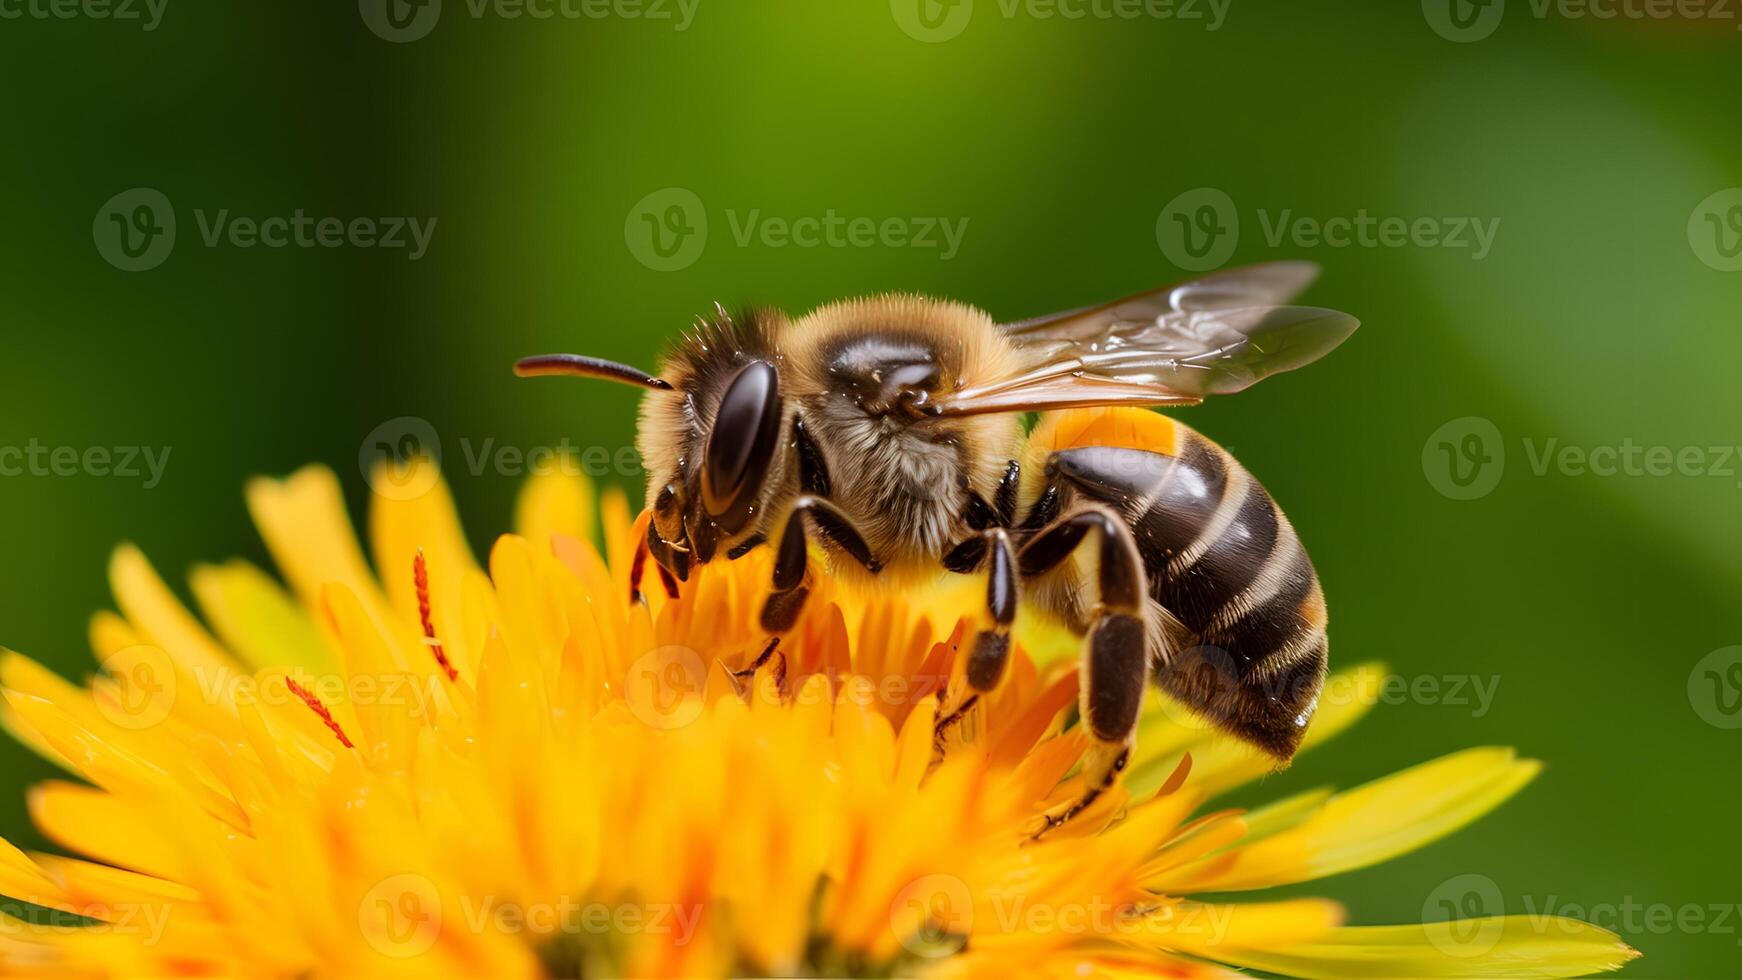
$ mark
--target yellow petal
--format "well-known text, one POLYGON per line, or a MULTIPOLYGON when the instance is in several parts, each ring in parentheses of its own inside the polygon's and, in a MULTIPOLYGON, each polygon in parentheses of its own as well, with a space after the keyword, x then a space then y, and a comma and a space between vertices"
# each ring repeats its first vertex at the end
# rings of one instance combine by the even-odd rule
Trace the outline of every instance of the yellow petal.
MULTIPOLYGON (((50 700, 65 699, 71 704, 84 699, 82 691, 28 657, 0 646, 0 687, 27 693, 50 700)), ((41 757, 76 775, 80 774, 76 763, 62 755, 54 745, 12 708, 6 699, 0 697, 0 724, 16 739, 41 757)))
POLYGON ((172 831, 150 820, 140 820, 137 810, 128 801, 97 789, 61 782, 47 782, 32 788, 27 798, 32 819, 50 840, 97 860, 168 880, 183 880, 187 870, 184 858, 174 844, 172 831))
POLYGON ((957 955, 927 963, 919 975, 936 980, 1006 980, 1012 977, 1022 977, 1026 980, 1081 980, 1087 976, 1101 980, 1248 980, 1248 975, 1213 964, 1184 959, 1158 959, 1150 952, 1138 950, 1126 951, 1111 947, 1098 947, 1091 950, 1065 948, 1040 957, 1027 948, 989 953, 979 949, 968 949, 957 955))
POLYGON ((74 901, 143 904, 147 902, 197 904, 200 899, 198 892, 186 886, 154 877, 77 859, 37 853, 33 858, 44 869, 65 883, 65 890, 74 901))
POLYGON ((528 657, 545 669, 547 682, 555 680, 563 642, 569 631, 562 595, 550 573, 559 565, 547 548, 541 553, 517 535, 502 535, 490 554, 490 577, 495 584, 499 605, 498 625, 509 648, 518 654, 528 657))
POLYGON ((364 559, 346 509, 337 477, 326 467, 307 466, 283 481, 261 478, 250 480, 245 495, 252 515, 279 569, 307 609, 321 609, 321 591, 328 582, 340 583, 352 592, 373 617, 383 624, 391 617, 386 601, 364 559))
POLYGON ((7 841, 0 839, 0 895, 44 905, 58 905, 64 898, 61 887, 46 874, 30 857, 7 841))
POLYGON ((197 760, 175 743, 162 725, 156 724, 130 730, 111 723, 101 710, 92 710, 84 699, 51 701, 8 688, 3 693, 10 710, 37 732, 58 752, 77 765, 79 772, 92 782, 111 791, 149 799, 173 797, 192 802, 238 830, 247 830, 247 819, 226 789, 200 767, 197 760))
POLYGON ((572 457, 564 457, 564 463, 544 468, 525 483, 517 502, 515 520, 516 532, 540 551, 548 550, 552 535, 563 535, 590 542, 595 539, 597 527, 597 509, 596 494, 592 481, 581 471, 572 457))
POLYGON ((479 570, 463 530, 449 490, 439 477, 426 492, 409 496, 379 491, 394 485, 380 465, 372 485, 378 489, 371 499, 369 530, 373 558, 398 623, 422 625, 414 577, 415 555, 423 551, 429 586, 432 625, 451 664, 467 679, 475 675, 476 653, 463 626, 465 579, 479 570))
POLYGON ((1290 828, 1164 874, 1148 884, 1155 888, 1177 892, 1229 891, 1269 887, 1319 878, 1375 864, 1426 845, 1483 816, 1516 793, 1540 771, 1540 762, 1516 759, 1512 749, 1478 747, 1408 769, 1330 798, 1312 815, 1290 828))
POLYGON ((221 565, 198 565, 191 575, 191 587, 207 619, 226 644, 254 669, 300 667, 314 673, 330 672, 335 666, 332 652, 302 607, 265 573, 246 561, 234 560, 221 565))
POLYGON ((110 566, 110 582, 118 604, 127 618, 144 636, 146 641, 164 650, 176 663, 207 683, 217 681, 236 671, 238 666, 164 584, 141 552, 131 545, 121 545, 113 554, 110 566))
POLYGON ((1156 937, 1169 949, 1192 953, 1214 959, 1225 959, 1222 953, 1229 950, 1296 945, 1322 938, 1342 923, 1344 917, 1341 905, 1316 898, 1257 904, 1209 904, 1186 901, 1165 907, 1154 914, 1156 937))
POLYGON ((1300 825, 1322 809, 1323 804, 1334 795, 1334 790, 1327 788, 1319 788, 1291 796, 1241 815, 1247 830, 1240 843, 1249 844, 1300 825))
MULTIPOLYGON (((204 732, 227 738, 237 733, 234 694, 248 682, 239 666, 214 674, 200 674, 150 642, 149 638, 124 618, 102 610, 92 617, 89 632, 91 647, 103 671, 91 679, 92 697, 105 716, 134 731, 155 727, 155 720, 165 717, 181 724, 180 735, 204 732)), ((65 708, 65 699, 49 697, 65 708)))
MULTIPOLYGON (((1278 767, 1274 759, 1192 717, 1184 708, 1165 701, 1165 695, 1152 693, 1152 707, 1146 711, 1137 739, 1139 762, 1128 778, 1135 794, 1143 794, 1159 786, 1188 750, 1193 757, 1192 785, 1211 796, 1221 794, 1273 772, 1278 767)), ((1338 735, 1364 716, 1377 702, 1386 667, 1370 662, 1331 675, 1299 751, 1306 751, 1338 735)))
POLYGON ((626 494, 619 487, 610 486, 601 494, 600 513, 605 547, 604 556, 615 575, 626 582, 630 560, 637 543, 631 531, 635 518, 628 505, 626 494))
POLYGON ((342 586, 334 584, 325 591, 325 611, 345 657, 347 698, 360 726, 348 736, 366 756, 394 772, 406 769, 415 744, 417 726, 428 721, 426 696, 436 682, 432 674, 422 670, 409 670, 400 653, 370 620, 358 599, 342 586))
POLYGON ((1543 978, 1572 977, 1616 969, 1640 955, 1611 932, 1585 923, 1557 917, 1509 916, 1418 925, 1342 928, 1317 941, 1296 946, 1259 951, 1217 952, 1214 957, 1226 963, 1304 978, 1386 977, 1543 978))

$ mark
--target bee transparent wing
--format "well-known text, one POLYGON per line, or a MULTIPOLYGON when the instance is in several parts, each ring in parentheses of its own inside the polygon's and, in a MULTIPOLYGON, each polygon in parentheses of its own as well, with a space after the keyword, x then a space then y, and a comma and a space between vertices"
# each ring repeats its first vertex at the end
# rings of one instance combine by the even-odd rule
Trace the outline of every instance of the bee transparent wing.
POLYGON ((1316 279, 1319 269, 1315 263, 1299 261, 1279 261, 1214 272, 1202 277, 1106 303, 1056 313, 1004 325, 1004 333, 1019 341, 1037 333, 1051 337, 1093 334, 1109 317, 1118 316, 1128 320, 1152 320, 1167 313, 1282 305, 1301 292, 1316 279))
POLYGON ((1314 278, 1317 268, 1309 263, 1282 262, 1231 270, 1110 303, 1007 325, 1004 332, 1029 356, 1027 368, 1015 376, 949 394, 936 402, 939 414, 960 415, 1107 405, 1193 404, 1210 395, 1238 392, 1268 376, 1309 364, 1340 344, 1359 324, 1353 317, 1333 310, 1280 305, 1314 278))

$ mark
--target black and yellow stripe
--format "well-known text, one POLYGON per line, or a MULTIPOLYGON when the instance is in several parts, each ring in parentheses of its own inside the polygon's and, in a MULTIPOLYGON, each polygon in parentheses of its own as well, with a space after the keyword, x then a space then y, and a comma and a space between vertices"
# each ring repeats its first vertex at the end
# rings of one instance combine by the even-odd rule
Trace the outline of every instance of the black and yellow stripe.
POLYGON ((1318 577, 1294 529, 1261 484, 1226 451, 1187 426, 1146 411, 1125 417, 1129 409, 1066 414, 1100 418, 1067 420, 1036 434, 1048 455, 1048 478, 1071 495, 1111 504, 1123 514, 1134 533, 1154 601, 1190 635, 1153 644, 1168 660, 1156 673, 1162 686, 1231 732, 1284 760, 1296 749, 1316 701, 1327 664, 1324 600, 1318 577))

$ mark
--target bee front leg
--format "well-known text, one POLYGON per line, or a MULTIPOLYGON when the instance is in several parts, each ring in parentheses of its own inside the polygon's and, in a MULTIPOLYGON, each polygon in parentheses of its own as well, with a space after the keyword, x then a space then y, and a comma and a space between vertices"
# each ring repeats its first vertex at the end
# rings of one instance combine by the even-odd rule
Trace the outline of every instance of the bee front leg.
POLYGON ((641 590, 647 560, 650 554, 654 556, 658 576, 669 598, 676 599, 680 595, 677 583, 667 565, 668 561, 679 568, 681 577, 687 577, 687 553, 675 553, 660 536, 654 525, 650 523, 646 535, 638 541, 631 563, 629 579, 630 602, 638 604, 645 603, 645 598, 641 590))
POLYGON ((838 509, 820 497, 805 494, 795 502, 785 521, 784 529, 777 544, 771 591, 764 603, 760 615, 760 624, 771 636, 769 643, 755 661, 743 670, 731 672, 740 680, 749 677, 774 655, 781 635, 791 630, 802 612, 810 591, 808 579, 808 530, 813 529, 838 552, 844 553, 874 575, 883 567, 860 533, 838 509))
POLYGON ((772 579, 772 591, 764 605, 761 616, 762 627, 772 633, 785 633, 795 624, 809 591, 806 575, 808 559, 807 521, 836 551, 846 554, 872 574, 880 573, 881 563, 873 554, 861 534, 841 512, 826 500, 812 495, 798 497, 788 515, 777 549, 772 579))
POLYGON ((1141 558, 1129 527, 1113 510, 1092 506, 1077 510, 1036 533, 1023 547, 1019 556, 1020 573, 1025 579, 1052 571, 1069 559, 1091 530, 1098 532, 1099 544, 1094 561, 1098 600, 1091 610, 1082 667, 1083 687, 1080 709, 1092 743, 1081 770, 1087 787, 1082 798, 1059 813, 1048 815, 1036 838, 1072 819, 1114 786, 1127 764, 1146 688, 1149 670, 1145 614, 1148 585, 1141 558))
POLYGON ((732 561, 737 561, 758 547, 766 543, 766 536, 759 533, 753 535, 731 549, 727 553, 727 560, 732 561))

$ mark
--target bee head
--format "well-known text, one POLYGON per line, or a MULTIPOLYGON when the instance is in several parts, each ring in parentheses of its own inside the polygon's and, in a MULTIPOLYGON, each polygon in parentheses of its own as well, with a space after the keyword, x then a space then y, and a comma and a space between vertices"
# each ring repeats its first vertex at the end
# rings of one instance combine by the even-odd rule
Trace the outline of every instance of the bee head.
POLYGON ((691 567, 709 562, 718 554, 752 538, 757 529, 759 513, 780 459, 780 438, 785 412, 777 369, 770 361, 751 358, 722 373, 714 385, 686 386, 680 397, 650 398, 644 410, 643 441, 648 448, 652 517, 646 543, 655 560, 682 581, 691 567), (668 432, 687 432, 674 459, 670 459, 668 432), (682 423, 674 426, 668 414, 676 406, 681 411, 682 423))
POLYGON ((779 441, 786 413, 775 356, 753 340, 756 336, 724 315, 704 325, 665 365, 670 381, 629 366, 578 355, 550 355, 524 359, 515 366, 521 377, 555 374, 601 378, 646 388, 638 441, 648 473, 648 498, 652 512, 645 543, 650 556, 679 580, 686 580, 690 569, 755 538, 761 511, 783 457, 779 441))
POLYGON ((694 498, 687 516, 686 527, 697 563, 709 561, 720 544, 745 536, 751 527, 775 464, 784 412, 777 369, 767 360, 750 359, 732 375, 721 394, 710 421, 697 470, 690 482, 694 498))

